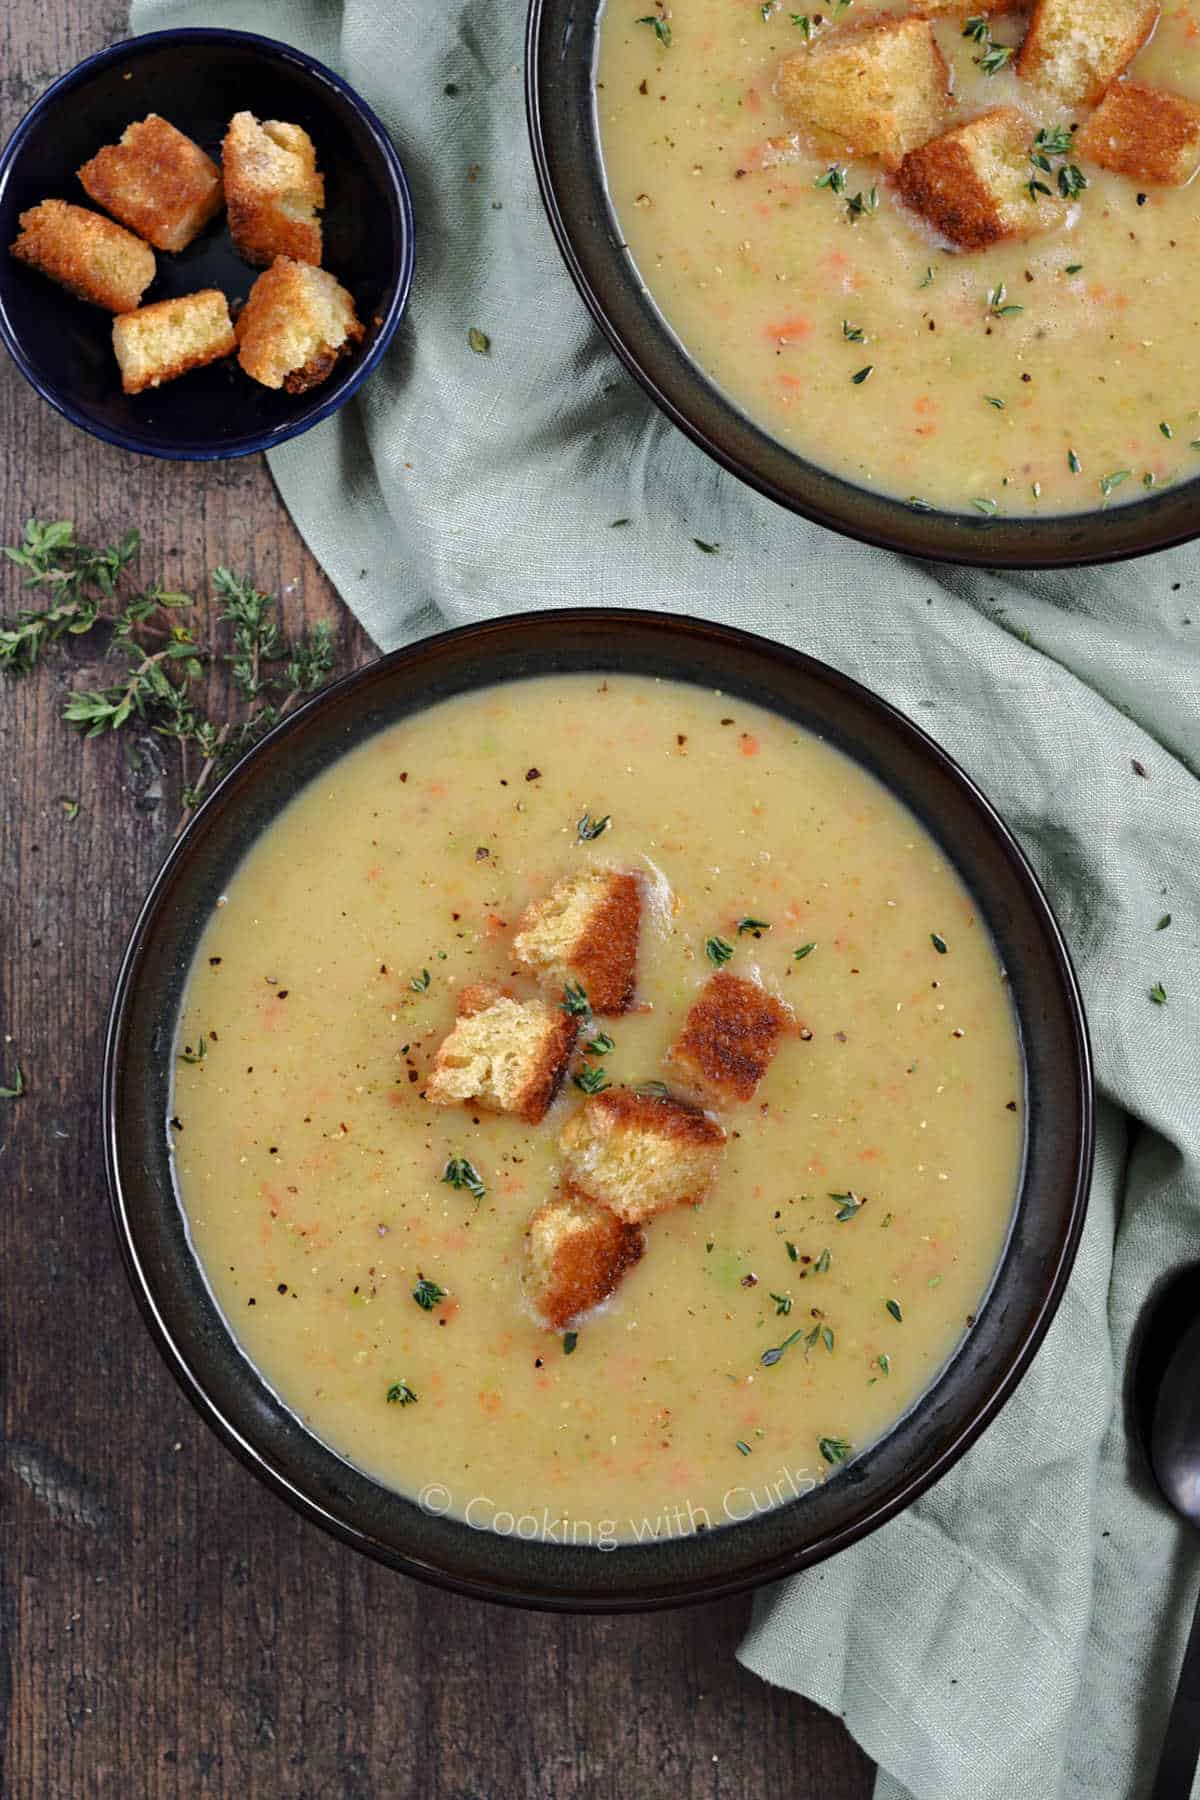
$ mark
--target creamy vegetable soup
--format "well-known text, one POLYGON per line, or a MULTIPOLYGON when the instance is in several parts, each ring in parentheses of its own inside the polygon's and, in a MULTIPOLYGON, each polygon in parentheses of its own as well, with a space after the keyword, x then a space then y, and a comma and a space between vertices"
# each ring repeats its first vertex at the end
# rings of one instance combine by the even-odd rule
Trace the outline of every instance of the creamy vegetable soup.
MULTIPOLYGON (((1200 158, 1200 0, 1167 5, 1129 71, 1139 85, 1181 97, 1183 105, 1113 88, 1132 109, 1127 125, 1133 164, 1174 156, 1154 181, 1101 166, 1074 144, 1095 108, 1065 103, 1015 70, 1028 15, 936 19, 931 26, 953 82, 945 117, 916 131, 918 141, 999 107, 1018 109, 1016 167, 1006 175, 1006 226, 1035 233, 964 250, 900 199, 901 177, 879 157, 856 156, 847 138, 805 127, 787 100, 786 59, 809 56, 880 14, 869 0, 834 0, 823 11, 792 11, 802 0, 690 0, 656 9, 639 0, 607 0, 601 22, 597 106, 607 178, 622 233, 649 291, 696 361, 751 417, 797 452, 863 485, 937 508, 1019 516, 1116 505, 1200 472, 1200 182, 1185 179, 1200 158), (1018 143, 1023 129, 1040 132, 1040 145, 1018 143)), ((946 223, 965 192, 960 171, 939 156, 924 171, 950 175, 931 211, 946 223)), ((1086 35, 1091 6, 1078 7, 1078 29, 1086 35)))
MULTIPOLYGON (((218 1302, 248 1357, 289 1407, 328 1445, 385 1483, 478 1526, 599 1544, 716 1526, 808 1490, 889 1427, 926 1387, 959 1341, 995 1270, 1013 1209, 1024 1138, 1023 1062, 1003 971, 969 892, 916 819, 855 763, 783 718, 713 691, 633 676, 566 676, 518 682, 449 701, 383 731, 308 786, 247 854, 202 935, 179 1020, 171 1129, 178 1183, 195 1246, 218 1302), (691 1127, 655 1181, 711 1163, 704 1196, 628 1226, 597 1206, 622 1248, 604 1301, 553 1329, 539 1315, 526 1227, 561 1202, 564 1130, 601 1096, 674 1109, 691 1127), (518 921, 566 878, 617 871, 642 895, 632 992, 593 1017, 576 983, 537 978, 513 953, 518 921), (488 985, 578 1039, 557 1094, 537 1121, 476 1103, 434 1104, 440 1049, 488 985), (747 1098, 713 1090, 704 1111, 686 1107, 687 1066, 667 1056, 694 1002, 716 992, 754 992, 784 1025, 772 1056, 747 1098)), ((637 1216, 650 1190, 637 1170, 619 1198, 637 1216)))

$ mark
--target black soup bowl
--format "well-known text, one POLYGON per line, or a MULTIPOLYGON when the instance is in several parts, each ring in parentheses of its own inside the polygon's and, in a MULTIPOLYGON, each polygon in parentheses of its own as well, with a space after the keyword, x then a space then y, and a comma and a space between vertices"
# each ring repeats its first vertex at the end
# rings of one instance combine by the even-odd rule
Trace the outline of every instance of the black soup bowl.
POLYGON ((166 1362, 204 1418, 255 1473, 307 1517, 391 1567, 476 1596, 559 1610, 638 1610, 708 1598, 781 1578, 852 1543, 906 1506, 952 1465, 1006 1402, 1038 1346, 1064 1291, 1083 1221, 1092 1156, 1092 1082, 1085 1020, 1067 953, 1050 908, 1019 848, 987 801, 948 756, 911 722, 853 680, 804 655, 728 627, 648 612, 584 609, 521 615, 445 633, 388 656, 337 683, 276 728, 216 789, 172 850, 142 910, 120 972, 109 1025, 103 1080, 107 1168, 117 1233, 136 1297, 166 1362), (214 1299, 192 1248, 173 1173, 169 1128, 174 1032, 186 978, 200 935, 245 853, 301 789, 347 752, 386 727, 454 695, 547 674, 621 670, 700 685, 768 707, 832 743, 877 777, 920 818, 958 868, 986 919, 1007 970, 1024 1051, 1028 1129, 1020 1184, 1006 1248, 973 1324, 926 1393, 885 1435, 813 1490, 775 1508, 698 1534, 606 1549, 508 1537, 430 1512, 351 1465, 305 1427, 248 1361, 214 1299))
POLYGON ((564 260, 592 316, 622 361, 669 418, 722 466, 784 507, 850 537, 917 557, 987 567, 1045 568, 1120 560, 1188 541, 1200 534, 1200 477, 1118 507, 1042 517, 1007 517, 927 509, 852 482, 799 455, 759 426, 709 378, 661 314, 637 269, 611 205, 605 178, 596 105, 595 68, 603 0, 530 0, 526 52, 526 98, 530 137, 542 196, 564 260))

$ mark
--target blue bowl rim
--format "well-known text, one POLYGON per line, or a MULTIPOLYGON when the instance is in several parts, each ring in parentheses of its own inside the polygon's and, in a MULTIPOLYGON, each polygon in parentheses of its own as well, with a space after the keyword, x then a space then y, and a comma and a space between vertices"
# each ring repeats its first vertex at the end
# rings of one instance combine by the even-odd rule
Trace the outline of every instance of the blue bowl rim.
POLYGON ((257 33, 217 27, 174 28, 121 39, 92 54, 59 76, 32 105, 13 130, 0 153, 0 194, 31 129, 56 101, 95 72, 142 48, 185 42, 232 43, 252 46, 298 65, 338 91, 362 118, 379 148, 391 180, 401 219, 400 269, 397 284, 370 350, 346 380, 313 409, 280 429, 235 440, 222 447, 169 449, 148 443, 136 434, 112 429, 90 418, 37 375, 10 325, 4 308, 0 306, 0 337, 20 371, 39 396, 76 427, 119 448, 169 461, 202 462, 228 460, 274 448, 319 424, 348 401, 377 366, 396 331, 409 301, 415 265, 414 221, 410 187, 400 156, 379 116, 340 75, 296 46, 257 33))

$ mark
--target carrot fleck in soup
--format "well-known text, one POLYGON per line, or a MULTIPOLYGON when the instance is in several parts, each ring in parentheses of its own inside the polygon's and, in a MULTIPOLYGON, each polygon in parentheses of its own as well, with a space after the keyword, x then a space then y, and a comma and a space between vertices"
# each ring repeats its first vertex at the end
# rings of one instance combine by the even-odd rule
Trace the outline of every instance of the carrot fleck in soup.
POLYGON ((1024 1141, 1023 1063, 1009 995, 989 932, 946 855, 903 806, 847 756, 778 715, 701 687, 620 675, 537 678, 455 698, 384 730, 307 785, 246 855, 200 940, 178 1024, 171 1128, 178 1184, 198 1258, 244 1353, 312 1432, 381 1481, 485 1529, 608 1544, 718 1526, 806 1491, 888 1428, 928 1385, 960 1339, 995 1269, 1012 1214, 1024 1141))
POLYGON ((799 454, 860 484, 927 506, 995 516, 1074 511, 1119 504, 1200 472, 1200 301, 1193 273, 1200 253, 1200 3, 1188 0, 1158 10, 1153 0, 1038 0, 1031 13, 934 1, 890 12, 867 0, 792 11, 792 0, 691 0, 673 7, 607 0, 600 28, 596 102, 606 176, 623 237, 651 295, 696 361, 748 415, 799 454))

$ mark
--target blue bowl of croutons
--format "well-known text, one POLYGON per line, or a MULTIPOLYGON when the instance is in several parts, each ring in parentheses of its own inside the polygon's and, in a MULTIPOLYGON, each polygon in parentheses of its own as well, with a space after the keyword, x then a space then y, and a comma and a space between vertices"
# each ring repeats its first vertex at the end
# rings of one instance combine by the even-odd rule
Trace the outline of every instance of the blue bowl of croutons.
POLYGON ((112 45, 62 76, 32 107, 0 155, 0 337, 36 392, 75 425, 126 450, 176 460, 222 460, 272 448, 323 420, 349 399, 380 361, 403 315, 411 286, 414 257, 411 194, 399 156, 372 110, 331 70, 289 45, 250 33, 198 28, 161 32, 112 45))

